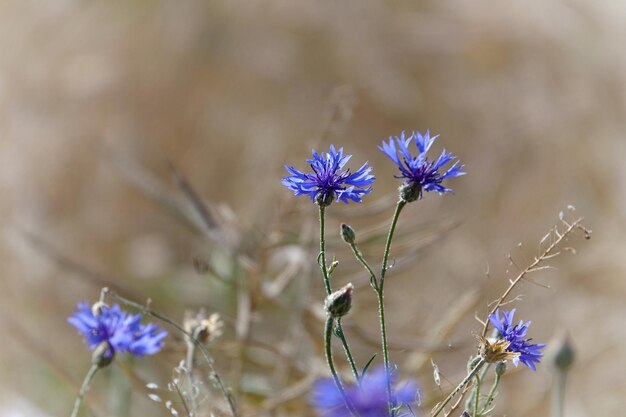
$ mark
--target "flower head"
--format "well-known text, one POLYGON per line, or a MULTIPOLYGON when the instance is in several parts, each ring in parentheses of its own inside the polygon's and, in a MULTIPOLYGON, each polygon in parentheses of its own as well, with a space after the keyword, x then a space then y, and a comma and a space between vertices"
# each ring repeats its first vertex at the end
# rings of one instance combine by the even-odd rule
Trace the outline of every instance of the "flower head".
MULTIPOLYGON (((355 409, 361 417, 389 417, 387 398, 387 374, 384 368, 380 368, 367 372, 361 381, 360 387, 356 385, 345 389, 349 401, 353 404, 355 409)), ((322 417, 350 417, 352 414, 346 406, 343 398, 332 379, 324 379, 317 382, 314 387, 312 403, 322 417)), ((415 381, 408 381, 394 391, 394 399, 397 404, 408 404, 414 402, 418 391, 415 381)), ((394 383, 392 374, 392 385, 394 383)))
POLYGON ((376 178, 370 174, 372 169, 367 162, 352 174, 349 169, 342 169, 351 157, 351 155, 343 156, 343 147, 338 150, 331 144, 329 152, 319 154, 313 149, 312 154, 312 159, 307 160, 313 172, 304 173, 289 165, 284 165, 290 175, 283 178, 282 183, 297 195, 307 195, 315 202, 323 206, 331 204, 333 200, 342 201, 347 204, 349 200, 361 202, 362 197, 371 191, 371 185, 376 178))
POLYGON ((136 356, 141 356, 153 354, 159 351, 163 345, 163 339, 168 335, 166 331, 151 323, 146 325, 141 324, 141 315, 128 314, 115 304, 111 307, 104 305, 99 305, 97 309, 93 309, 86 303, 79 303, 78 308, 68 320, 85 338, 85 342, 90 350, 94 350, 105 341, 109 345, 104 357, 112 358, 117 353, 128 352, 136 356))
POLYGON ((456 177, 466 174, 462 170, 465 165, 460 165, 457 159, 447 170, 443 171, 443 166, 456 159, 454 155, 444 150, 436 161, 429 161, 426 155, 432 145, 438 137, 438 135, 431 137, 428 130, 423 136, 420 132, 413 132, 408 138, 403 131, 400 137, 389 137, 389 143, 383 142, 379 149, 399 167, 401 174, 395 178, 404 178, 405 180, 401 189, 401 198, 407 202, 421 199, 423 191, 435 191, 442 194, 453 190, 442 185, 444 179, 456 177), (415 143, 419 154, 413 158, 408 148, 412 139, 415 143))
POLYGON ((545 346, 545 344, 532 344, 530 338, 525 338, 527 330, 531 323, 530 321, 525 323, 521 320, 518 325, 513 325, 513 317, 515 313, 515 308, 509 312, 503 311, 503 316, 501 319, 499 309, 489 316, 490 321, 500 334, 500 338, 509 342, 507 351, 520 354, 512 358, 512 362, 517 367, 520 361, 533 370, 537 370, 535 364, 539 363, 543 354, 541 351, 545 346))

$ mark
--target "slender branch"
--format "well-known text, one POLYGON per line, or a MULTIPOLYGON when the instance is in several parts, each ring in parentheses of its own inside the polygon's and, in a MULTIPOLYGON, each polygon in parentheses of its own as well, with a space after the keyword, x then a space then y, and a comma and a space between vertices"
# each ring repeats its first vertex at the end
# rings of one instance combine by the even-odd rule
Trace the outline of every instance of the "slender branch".
POLYGON ((377 296, 379 311, 382 350, 386 375, 387 393, 388 397, 389 411, 390 415, 393 416, 395 407, 392 391, 390 373, 389 353, 385 319, 384 300, 384 293, 383 293, 385 274, 386 274, 390 250, 391 244, 399 216, 406 202, 402 200, 398 202, 393 216, 384 250, 380 278, 375 289, 377 296))
MULTIPOLYGON (((320 235, 320 252, 318 256, 319 264, 320 268, 321 268, 327 295, 332 294, 332 288, 330 282, 330 276, 326 261, 325 240, 325 207, 320 204, 319 209, 320 235)), ((357 382, 359 381, 358 377, 358 373, 353 356, 351 352, 343 331, 343 330, 340 320, 337 323, 337 336, 341 339, 346 356, 356 378, 357 382)), ((332 355, 330 358, 326 357, 332 362, 332 355)), ((329 341, 324 343, 331 343, 329 341)))
POLYGON ((459 391, 461 391, 464 387, 477 373, 480 369, 485 363, 485 359, 481 357, 474 367, 455 389, 455 390, 451 392, 445 400, 438 405, 436 409, 432 413, 432 417, 435 417, 441 413, 445 407, 459 391))
POLYGON ((356 364, 352 355, 346 338, 344 334, 340 319, 338 319, 336 329, 335 327, 335 332, 338 338, 340 339, 350 366, 354 376, 358 385, 360 382, 360 378, 358 370, 356 364))
POLYGON ((319 207, 320 239, 320 252, 318 258, 321 262, 320 263, 320 268, 321 268, 324 281, 325 288, 327 295, 330 295, 332 291, 327 267, 325 249, 325 208, 322 204, 319 207))
POLYGON ((334 319, 331 315, 327 315, 324 337, 324 341, 325 353, 327 364, 329 368, 333 379, 337 388, 341 394, 348 409, 353 416, 358 417, 358 412, 354 408, 352 404, 346 394, 343 386, 335 368, 333 359, 331 346, 332 336, 332 328, 334 323, 334 319))
MULTIPOLYGON (((498 300, 490 311, 487 317, 490 317, 500 307, 511 292, 521 280, 525 277, 527 273, 535 268, 543 261, 550 256, 552 251, 574 230, 578 228, 583 219, 579 218, 572 223, 568 225, 564 232, 560 233, 555 229, 555 233, 557 237, 532 263, 519 273, 515 279, 511 281, 509 286, 498 300)), ((482 336, 485 337, 488 330, 490 322, 488 318, 484 322, 482 336)))
POLYGON ((215 368, 213 359, 204 345, 196 338, 176 322, 161 314, 152 310, 146 306, 136 302, 127 299, 119 295, 113 291, 105 287, 101 291, 127 306, 138 309, 144 313, 149 315, 170 325, 180 332, 188 337, 201 352, 210 369, 212 379, 213 379, 227 401, 232 417, 238 417, 234 399, 215 368))
POLYGON ((373 270, 368 263, 364 258, 362 254, 358 249, 355 243, 349 243, 350 246, 356 258, 364 267, 370 275, 370 283, 376 290, 378 286, 376 275, 373 270))
POLYGON ((71 417, 77 417, 81 405, 83 401, 84 397, 90 386, 96 374, 99 369, 99 365, 93 364, 86 375, 78 395, 75 401, 71 417))
POLYGON ((501 378, 500 374, 496 372, 496 374, 494 382, 490 390, 487 398, 480 412, 481 415, 487 413, 488 409, 492 402, 494 398, 495 393, 501 378))

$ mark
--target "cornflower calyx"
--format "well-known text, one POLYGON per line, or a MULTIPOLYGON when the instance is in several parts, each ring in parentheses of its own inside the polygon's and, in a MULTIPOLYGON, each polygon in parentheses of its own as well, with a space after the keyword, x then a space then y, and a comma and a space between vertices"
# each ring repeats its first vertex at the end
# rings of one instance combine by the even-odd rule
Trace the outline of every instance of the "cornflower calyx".
POLYGON ((314 202, 322 207, 326 207, 336 200, 346 203, 350 201, 361 202, 363 196, 371 192, 371 185, 376 178, 370 174, 372 169, 367 162, 353 173, 343 168, 352 156, 343 154, 343 148, 336 150, 332 144, 328 153, 318 153, 313 149, 311 158, 306 161, 311 166, 312 172, 304 173, 289 165, 284 165, 290 175, 282 178, 282 185, 293 191, 296 196, 307 195, 314 202))
POLYGON ((489 317, 490 322, 499 331, 499 342, 509 342, 505 349, 506 352, 515 353, 514 357, 510 358, 517 368, 520 361, 533 370, 536 370, 536 364, 539 363, 543 354, 541 351, 545 346, 544 344, 535 344, 531 343, 531 339, 525 337, 531 322, 526 322, 520 321, 518 325, 513 325, 513 317, 515 313, 515 308, 509 312, 503 311, 503 316, 501 319, 499 308, 489 317))
POLYGON ((408 203, 422 198, 423 191, 435 191, 441 194, 453 191, 442 185, 442 180, 460 176, 466 174, 462 170, 464 166, 455 161, 447 170, 443 171, 443 166, 456 159, 454 155, 444 150, 436 161, 430 161, 426 155, 428 151, 439 135, 431 137, 429 131, 425 133, 413 132, 408 138, 403 131, 399 137, 389 137, 389 143, 383 141, 379 149, 399 167, 400 175, 395 178, 405 178, 404 182, 400 189, 400 199, 408 203), (417 156, 412 156, 408 148, 411 141, 415 142, 418 152, 417 156))

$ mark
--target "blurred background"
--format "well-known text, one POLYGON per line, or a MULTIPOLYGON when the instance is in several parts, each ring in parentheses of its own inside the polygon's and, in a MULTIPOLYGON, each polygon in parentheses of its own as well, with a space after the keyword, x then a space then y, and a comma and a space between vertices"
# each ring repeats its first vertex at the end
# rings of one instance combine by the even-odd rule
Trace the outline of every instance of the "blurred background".
MULTIPOLYGON (((233 388, 244 415, 313 416, 307 400, 311 382, 325 372, 321 347, 323 287, 316 266, 317 210, 306 198, 295 198, 280 184, 285 162, 304 170, 312 147, 325 151, 332 142, 353 155, 352 168, 369 159, 378 181, 363 205, 332 205, 327 238, 330 254, 340 257, 336 286, 352 280, 357 286, 354 311, 343 321, 361 367, 370 357, 378 341, 375 298, 362 271, 338 238, 339 222, 352 223, 372 264, 379 265, 382 241, 396 198, 395 168, 375 147, 388 136, 419 129, 441 134, 433 155, 445 147, 464 161, 468 175, 448 182, 455 192, 441 197, 433 193, 404 210, 386 294, 394 359, 404 376, 420 378, 423 415, 461 379, 481 326, 474 318, 487 315, 487 304, 507 288, 508 253, 521 267, 538 252, 540 239, 558 222, 558 213, 571 204, 594 233, 589 242, 576 233, 565 245, 575 247, 552 262, 556 269, 539 273, 516 290, 519 317, 534 321, 529 333, 538 343, 567 332, 578 355, 567 385, 568 416, 622 415, 626 402, 624 341, 625 295, 626 170, 624 166, 626 115, 626 3, 583 1, 362 1, 92 1, 57 0, 45 2, 11 1, 0 2, 0 290, 3 294, 0 311, 0 416, 67 416, 89 363, 89 353, 66 319, 79 300, 95 301, 104 284, 181 322, 186 309, 221 313, 224 334, 209 346, 225 379, 233 388), (194 206, 193 194, 210 207, 203 222, 194 206), (440 389, 433 383, 431 357, 443 375, 440 389)), ((184 341, 172 331, 166 350, 153 358, 120 361, 97 380, 87 399, 86 416, 169 415, 163 404, 148 400, 145 382, 165 387, 185 351, 184 341)), ((553 375, 548 359, 535 374, 525 369, 506 376, 493 415, 548 416, 553 375)), ((216 397, 207 388, 206 409, 216 397)))

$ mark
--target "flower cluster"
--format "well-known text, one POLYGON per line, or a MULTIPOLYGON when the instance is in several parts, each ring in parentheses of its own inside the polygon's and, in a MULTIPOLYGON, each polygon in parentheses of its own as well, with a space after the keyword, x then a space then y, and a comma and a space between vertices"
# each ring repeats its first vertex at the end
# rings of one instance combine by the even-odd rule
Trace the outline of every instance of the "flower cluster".
POLYGON ((167 334, 166 331, 151 323, 146 325, 141 324, 141 315, 128 314, 115 303, 112 307, 102 304, 93 309, 86 303, 79 303, 78 308, 68 320, 85 338, 85 342, 90 349, 94 350, 104 342, 109 345, 104 357, 111 358, 117 353, 128 352, 136 356, 150 355, 159 351, 163 345, 163 341, 167 334))
MULTIPOLYGON (((360 417, 388 417, 389 413, 387 398, 387 377, 385 368, 381 367, 366 373, 360 382, 360 386, 353 386, 346 389, 346 396, 360 417)), ((314 406, 323 417, 349 417, 353 415, 346 406, 343 398, 332 379, 324 379, 317 382, 314 387, 312 400, 314 406)), ((394 403, 401 405, 415 402, 418 392, 417 383, 411 380, 406 382, 394 391, 394 403)), ((390 375, 391 381, 395 386, 394 376, 390 375)))
POLYGON ((543 355, 541 351, 545 346, 544 344, 532 344, 530 338, 526 339, 527 330, 531 323, 530 321, 525 323, 521 320, 518 325, 513 325, 513 317, 516 310, 514 309, 509 312, 503 311, 502 318, 500 316, 500 311, 496 310, 489 318, 491 323, 499 331, 500 338, 509 342, 508 351, 519 354, 512 358, 512 362, 517 367, 520 361, 533 370, 537 370, 535 364, 539 363, 543 355))
POLYGON ((284 166, 290 175, 283 178, 282 183, 296 195, 308 195, 312 201, 316 202, 322 206, 330 205, 334 199, 346 203, 350 200, 357 202, 361 202, 363 196, 371 191, 371 185, 376 178, 370 174, 372 169, 366 161, 356 172, 352 173, 347 169, 343 169, 351 157, 351 155, 344 156, 342 147, 338 151, 331 144, 329 152, 319 154, 313 149, 312 154, 312 159, 307 160, 313 172, 304 173, 289 165, 284 166))
POLYGON ((444 173, 442 169, 445 165, 454 160, 455 156, 444 149, 436 161, 429 161, 426 156, 427 152, 438 137, 438 135, 431 137, 428 130, 423 136, 420 132, 413 132, 408 138, 403 131, 400 137, 390 137, 389 143, 383 142, 379 149, 397 165, 401 174, 396 178, 404 178, 405 195, 401 197, 407 201, 413 201, 422 198, 422 191, 435 191, 441 194, 452 191, 441 184, 444 179, 456 177, 466 174, 462 171, 463 167, 457 159, 444 173), (412 139, 415 143, 419 154, 414 157, 409 151, 409 146, 412 139))

